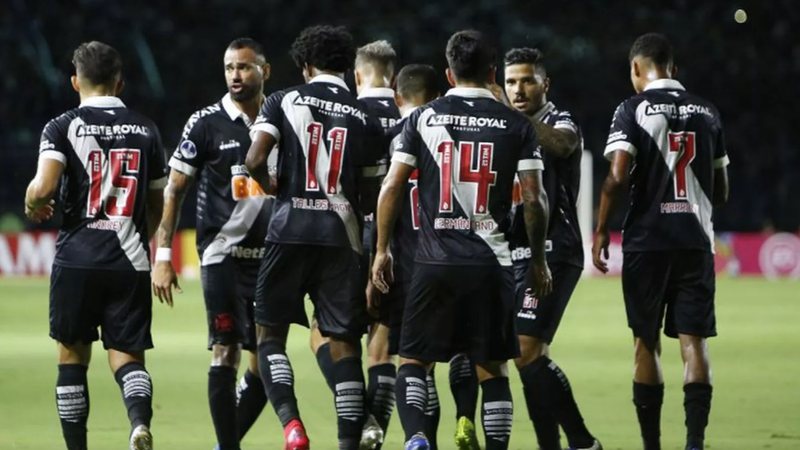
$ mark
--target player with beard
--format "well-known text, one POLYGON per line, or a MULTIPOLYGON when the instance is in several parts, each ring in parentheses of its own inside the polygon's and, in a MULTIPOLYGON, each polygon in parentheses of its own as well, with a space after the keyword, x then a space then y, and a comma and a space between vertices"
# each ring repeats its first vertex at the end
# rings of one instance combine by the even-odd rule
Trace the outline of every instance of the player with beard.
POLYGON ((579 128, 569 112, 558 109, 546 99, 550 84, 541 51, 530 48, 515 48, 505 54, 505 91, 513 107, 530 118, 537 132, 544 162, 543 183, 548 196, 550 209, 546 253, 547 261, 553 275, 553 292, 549 295, 540 299, 526 289, 526 278, 532 254, 525 231, 524 208, 519 198, 513 211, 511 227, 507 234, 515 272, 517 308, 516 326, 520 344, 521 355, 515 361, 522 381, 526 404, 537 435, 539 446, 542 450, 560 450, 559 424, 564 429, 571 449, 598 449, 602 448, 585 426, 565 374, 549 357, 549 349, 571 295, 581 275, 584 260, 582 240, 577 218, 577 200, 580 181, 580 166, 582 154, 582 141, 579 128))
POLYGON ((542 163, 535 132, 528 119, 498 102, 487 87, 495 80, 495 51, 480 32, 469 30, 455 33, 447 43, 448 80, 453 87, 446 96, 415 110, 406 120, 402 132, 393 142, 392 163, 381 190, 377 211, 378 238, 371 280, 383 294, 391 291, 393 283, 393 257, 388 248, 402 204, 403 193, 413 170, 418 167, 418 184, 420 229, 413 276, 404 309, 400 347, 401 364, 396 383, 397 407, 406 436, 406 450, 428 450, 431 446, 425 431, 425 412, 428 399, 425 378, 432 362, 449 360, 458 353, 466 353, 475 361, 483 394, 482 418, 487 450, 508 449, 513 410, 505 360, 518 356, 518 342, 514 332, 514 285, 511 254, 502 228, 508 221, 515 175, 519 176, 525 201, 525 214, 529 243, 537 251, 530 267, 530 286, 536 295, 547 295, 550 290, 550 273, 543 254, 547 225, 546 195, 541 188, 542 163))
POLYGON ((101 338, 108 355, 108 363, 120 388, 131 427, 129 443, 131 450, 153 450, 150 424, 153 413, 151 378, 145 367, 145 351, 153 347, 151 335, 152 301, 150 290, 150 252, 148 243, 160 218, 166 174, 163 148, 158 130, 151 120, 127 108, 118 96, 123 88, 121 57, 115 49, 101 42, 93 41, 79 45, 72 56, 76 73, 71 78, 72 87, 80 96, 81 104, 47 123, 41 135, 37 173, 26 190, 25 215, 37 224, 52 217, 57 198, 64 215, 57 238, 50 285, 50 336, 57 341, 58 361, 55 401, 67 450, 87 450, 87 423, 90 407, 87 371, 92 355, 92 342, 101 338))
POLYGON ((384 135, 377 121, 371 120, 362 104, 350 93, 343 76, 352 66, 356 51, 351 36, 344 27, 316 26, 305 29, 293 43, 290 52, 307 83, 271 95, 264 104, 252 132, 253 141, 247 156, 247 168, 255 179, 265 185, 271 178, 265 161, 276 146, 279 150, 278 159, 276 204, 267 235, 267 249, 260 268, 256 297, 256 317, 260 371, 271 402, 284 428, 285 449, 308 449, 309 441, 301 420, 294 389, 294 375, 285 349, 290 323, 309 326, 304 306, 305 295, 310 296, 321 335, 330 338, 331 371, 338 428, 339 448, 343 450, 357 449, 366 418, 364 379, 360 356, 360 339, 366 328, 365 278, 359 262, 362 251, 363 216, 378 188, 376 169, 384 155, 386 146, 379 144, 384 135))
POLYGON ((260 44, 250 38, 239 38, 231 42, 225 52, 223 60, 228 93, 218 102, 194 113, 187 122, 180 142, 169 163, 172 168, 166 190, 163 216, 157 236, 158 247, 153 277, 154 292, 169 305, 173 304, 172 287, 180 290, 176 274, 171 262, 171 245, 185 194, 194 180, 198 180, 197 219, 197 248, 201 261, 201 277, 208 322, 208 345, 212 355, 208 378, 208 399, 219 450, 238 450, 240 441, 259 415, 267 400, 258 372, 253 313, 253 306, 258 268, 270 215, 272 201, 249 175, 244 165, 247 150, 250 145, 249 130, 264 100, 263 87, 270 74, 270 68, 260 44), (249 365, 237 388, 236 379, 242 348, 249 351, 249 365))

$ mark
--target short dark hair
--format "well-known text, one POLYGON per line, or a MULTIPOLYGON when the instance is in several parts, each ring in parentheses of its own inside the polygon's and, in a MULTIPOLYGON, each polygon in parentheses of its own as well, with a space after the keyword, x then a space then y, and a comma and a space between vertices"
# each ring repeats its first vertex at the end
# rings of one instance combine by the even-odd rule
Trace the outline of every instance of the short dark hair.
POLYGON ((659 66, 665 67, 673 63, 673 49, 671 44, 665 35, 658 33, 647 33, 638 37, 634 42, 630 50, 629 57, 629 61, 632 61, 635 57, 640 56, 649 59, 655 64, 659 66))
POLYGON ((463 30, 452 35, 448 41, 446 49, 446 56, 450 70, 457 79, 472 81, 481 81, 496 64, 497 52, 481 32, 474 30, 463 30))
POLYGON ((430 65, 418 64, 410 64, 403 67, 398 73, 396 83, 396 88, 398 93, 402 98, 407 99, 416 96, 423 96, 427 99, 433 99, 438 94, 437 81, 437 76, 434 68, 430 65))
POLYGON ((242 37, 232 40, 226 49, 230 50, 238 50, 246 48, 251 49, 256 55, 258 57, 262 58, 266 63, 266 56, 263 47, 260 43, 253 39, 248 37, 242 37))
POLYGON ((534 66, 536 71, 541 73, 542 75, 546 75, 546 68, 544 64, 544 55, 542 51, 536 48, 524 47, 520 47, 518 48, 513 48, 506 53, 504 59, 504 64, 507 66, 518 64, 530 64, 534 66))
POLYGON ((99 86, 108 86, 115 82, 121 74, 122 68, 122 61, 120 55, 116 49, 104 43, 98 41, 84 42, 74 51, 72 61, 76 69, 76 73, 81 77, 89 81, 92 85, 99 86))
POLYGON ((307 63, 321 70, 337 72, 344 72, 353 67, 356 48, 351 34, 342 26, 336 27, 325 25, 320 25, 305 28, 291 46, 290 54, 297 66, 301 68, 307 63))

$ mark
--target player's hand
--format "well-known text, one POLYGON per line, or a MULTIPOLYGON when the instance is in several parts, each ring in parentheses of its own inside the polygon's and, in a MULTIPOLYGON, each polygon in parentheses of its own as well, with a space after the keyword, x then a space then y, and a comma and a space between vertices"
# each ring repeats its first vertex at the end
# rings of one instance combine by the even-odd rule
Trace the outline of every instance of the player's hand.
POLYGON ((371 277, 373 285, 381 292, 385 294, 389 292, 389 286, 393 281, 393 260, 392 255, 388 252, 377 252, 373 261, 371 277))
POLYGON ((531 289, 534 296, 540 299, 545 297, 551 293, 552 289, 552 276, 549 268, 546 262, 543 261, 538 263, 532 261, 530 267, 530 279, 532 283, 531 289))
POLYGON ((47 220, 51 219, 54 213, 53 205, 55 204, 55 200, 51 200, 46 204, 38 207, 32 208, 26 202, 25 209, 25 214, 27 218, 31 221, 35 223, 40 223, 47 220))
POLYGON ((371 279, 368 282, 366 289, 367 311, 370 316, 376 319, 379 317, 379 309, 381 305, 382 300, 380 291, 377 289, 371 279))
POLYGON ((157 295, 161 303, 166 302, 171 308, 173 304, 172 287, 174 286, 177 292, 182 293, 183 291, 179 285, 177 276, 171 262, 167 261, 157 261, 152 272, 152 286, 154 294, 157 295))
POLYGON ((610 241, 609 235, 607 231, 598 231, 595 233, 592 250, 593 264, 600 272, 606 274, 608 270, 607 260, 609 259, 609 251, 608 249, 610 241))

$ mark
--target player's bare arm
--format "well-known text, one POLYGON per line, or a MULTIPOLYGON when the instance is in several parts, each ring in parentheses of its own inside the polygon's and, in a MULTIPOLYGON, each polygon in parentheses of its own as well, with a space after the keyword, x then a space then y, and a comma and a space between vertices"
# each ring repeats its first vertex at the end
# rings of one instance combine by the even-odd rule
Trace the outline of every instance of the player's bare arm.
POLYGON ((545 245, 548 223, 548 199, 542 184, 542 170, 525 170, 518 173, 522 195, 525 226, 532 253, 532 258, 530 267, 533 292, 539 299, 551 293, 552 288, 552 277, 545 256, 545 245))
MULTIPOLYGON (((187 191, 193 181, 192 177, 177 170, 171 169, 168 182, 163 195, 163 204, 162 213, 156 236, 156 244, 158 249, 170 249, 178 222, 179 213, 187 191)), ((165 258, 161 261, 157 253, 152 275, 153 290, 162 303, 166 302, 169 306, 173 306, 172 287, 181 292, 176 273, 172 265, 171 258, 165 258)))
POLYGON ((251 178, 258 182, 260 186, 270 187, 270 179, 269 170, 267 164, 267 160, 270 152, 278 141, 269 133, 258 131, 253 137, 251 145, 246 156, 245 164, 250 174, 251 178))
POLYGON ((712 199, 714 206, 722 206, 727 202, 729 195, 729 181, 726 167, 722 167, 714 170, 714 188, 713 199, 712 199))
POLYGON ((536 119, 531 118, 531 121, 536 131, 538 142, 545 152, 560 158, 565 158, 570 156, 580 145, 580 141, 577 135, 572 131, 565 129, 557 129, 536 119))
POLYGON ((630 167, 632 155, 626 151, 618 150, 614 154, 610 171, 601 188, 601 195, 592 253, 594 266, 603 273, 608 273, 607 261, 609 257, 608 251, 609 237, 607 226, 608 217, 614 212, 619 194, 627 187, 630 174, 630 167))
POLYGON ((159 188, 157 189, 149 189, 147 195, 147 226, 148 240, 152 239, 154 236, 158 226, 160 223, 163 212, 164 198, 164 188, 159 188))
POLYGON ((58 187, 59 181, 64 170, 64 164, 57 160, 48 158, 40 158, 35 176, 27 188, 25 199, 25 213, 29 220, 38 223, 48 220, 52 217, 53 213, 54 196, 58 187))
POLYGON ((385 294, 389 291, 389 284, 393 281, 392 262, 392 257, 388 249, 395 223, 402 207, 402 197, 405 187, 414 167, 400 162, 392 162, 387 175, 384 180, 378 199, 376 215, 377 233, 377 242, 375 248, 375 256, 372 268, 372 281, 376 288, 385 294))

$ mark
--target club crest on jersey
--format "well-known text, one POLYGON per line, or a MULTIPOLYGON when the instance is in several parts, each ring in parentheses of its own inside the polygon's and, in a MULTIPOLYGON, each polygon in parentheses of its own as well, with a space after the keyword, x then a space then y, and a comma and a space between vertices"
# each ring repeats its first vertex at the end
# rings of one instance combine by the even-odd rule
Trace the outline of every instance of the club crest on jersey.
POLYGON ((197 150, 195 145, 192 141, 187 139, 187 140, 182 141, 179 147, 179 150, 182 156, 188 159, 194 158, 197 154, 197 150))

